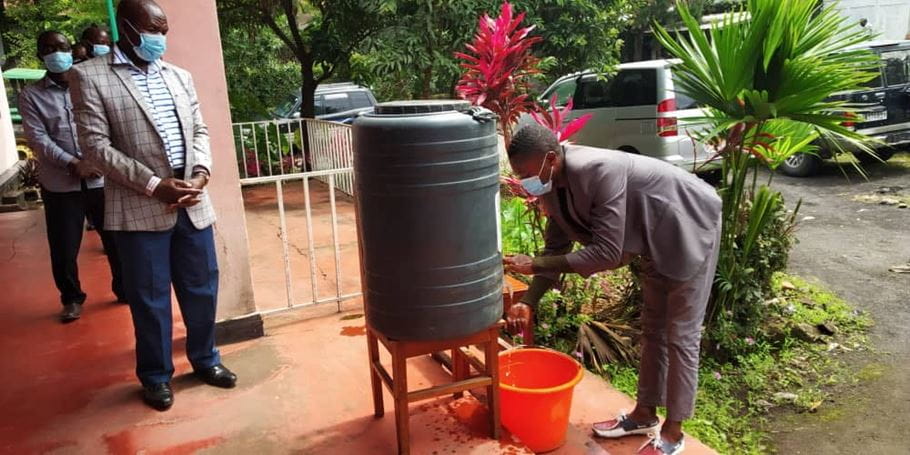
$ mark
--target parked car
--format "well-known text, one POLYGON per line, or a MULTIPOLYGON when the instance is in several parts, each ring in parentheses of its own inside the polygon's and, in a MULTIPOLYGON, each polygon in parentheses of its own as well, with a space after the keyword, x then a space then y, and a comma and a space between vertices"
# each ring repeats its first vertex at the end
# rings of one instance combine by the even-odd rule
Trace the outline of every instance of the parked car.
MULTIPOLYGON (((888 42, 872 42, 852 48, 865 48, 878 55, 881 62, 878 76, 867 84, 865 89, 835 95, 832 100, 846 101, 850 107, 856 109, 857 121, 851 127, 860 133, 879 139, 883 143, 875 150, 877 157, 884 161, 892 157, 896 150, 910 147, 910 41, 892 41, 888 42)), ((861 163, 873 163, 879 161, 874 157, 846 143, 835 143, 819 141, 820 149, 814 154, 796 154, 780 166, 781 171, 788 175, 800 177, 810 176, 817 172, 823 159, 831 157, 841 149, 853 153, 861 163)))
MULTIPOLYGON (((542 94, 540 102, 547 104, 555 93, 558 106, 564 106, 569 98, 573 99, 574 107, 570 117, 574 118, 590 113, 593 117, 582 131, 572 138, 573 142, 584 145, 612 149, 654 157, 692 172, 717 170, 718 164, 708 162, 712 154, 704 145, 694 140, 689 134, 695 127, 685 125, 684 119, 703 116, 702 112, 691 98, 674 91, 673 67, 679 61, 671 60, 653 60, 619 65, 617 75, 605 80, 592 71, 570 74, 557 80, 542 94)), ((525 115, 518 123, 523 124, 534 121, 525 115)))
MULTIPOLYGON (((373 107, 378 103, 370 89, 349 82, 344 83, 321 84, 316 88, 314 104, 316 119, 350 124, 358 114, 372 112, 373 107)), ((302 99, 300 91, 293 94, 283 103, 273 111, 273 118, 299 118, 302 99)))

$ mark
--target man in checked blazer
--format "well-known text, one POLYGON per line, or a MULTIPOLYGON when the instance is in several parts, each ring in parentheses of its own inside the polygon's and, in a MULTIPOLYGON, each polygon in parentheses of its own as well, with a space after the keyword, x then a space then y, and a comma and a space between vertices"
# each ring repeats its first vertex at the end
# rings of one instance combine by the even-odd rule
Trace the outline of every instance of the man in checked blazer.
POLYGON ((122 257, 124 285, 132 314, 136 339, 137 376, 144 387, 143 400, 155 409, 166 410, 174 403, 170 382, 173 375, 171 291, 172 283, 187 330, 186 353, 197 376, 210 385, 227 388, 235 386, 236 376, 223 366, 214 340, 218 271, 213 235, 214 211, 205 188, 212 170, 208 131, 202 117, 192 79, 187 71, 160 60, 166 48, 167 17, 153 0, 122 0, 118 6, 117 19, 121 36, 110 54, 81 63, 69 77, 81 147, 86 157, 103 171, 108 182, 105 188, 105 227, 113 232, 122 257))

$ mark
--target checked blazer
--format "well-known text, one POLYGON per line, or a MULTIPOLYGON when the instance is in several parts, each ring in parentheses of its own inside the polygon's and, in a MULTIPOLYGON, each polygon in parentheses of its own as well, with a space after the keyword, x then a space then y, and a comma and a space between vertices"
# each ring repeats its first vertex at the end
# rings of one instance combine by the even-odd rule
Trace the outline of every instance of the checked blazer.
MULTIPOLYGON (((154 175, 162 179, 171 177, 188 179, 196 166, 204 167, 211 173, 212 163, 207 126, 203 121, 192 77, 186 70, 162 61, 158 62, 163 80, 174 99, 186 150, 185 175, 175 176, 153 118, 130 73, 129 65, 114 63, 114 51, 102 57, 94 58, 73 67, 68 76, 80 146, 84 156, 99 167, 105 175, 105 229, 113 231, 165 231, 174 227, 177 220, 177 212, 169 210, 166 204, 146 194, 147 185, 154 175)), ((208 193, 204 191, 200 203, 185 210, 194 226, 200 230, 215 223, 215 214, 208 193)))

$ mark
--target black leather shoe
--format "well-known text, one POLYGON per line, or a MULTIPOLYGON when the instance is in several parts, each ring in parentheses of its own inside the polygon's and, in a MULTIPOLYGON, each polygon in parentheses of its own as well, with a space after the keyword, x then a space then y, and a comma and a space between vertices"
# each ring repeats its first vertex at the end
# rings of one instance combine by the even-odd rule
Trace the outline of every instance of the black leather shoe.
POLYGON ((195 375, 201 379, 201 380, 210 385, 223 388, 233 388, 236 384, 237 376, 220 363, 216 365, 205 369, 195 371, 195 375))
POLYGON ((61 321, 65 323, 73 321, 80 318, 82 310, 82 305, 77 303, 69 303, 64 305, 64 308, 60 315, 61 321))
POLYGON ((151 407, 160 411, 164 411, 168 409, 173 405, 174 399, 173 392, 169 383, 158 383, 160 384, 155 384, 144 386, 143 397, 144 402, 151 407))

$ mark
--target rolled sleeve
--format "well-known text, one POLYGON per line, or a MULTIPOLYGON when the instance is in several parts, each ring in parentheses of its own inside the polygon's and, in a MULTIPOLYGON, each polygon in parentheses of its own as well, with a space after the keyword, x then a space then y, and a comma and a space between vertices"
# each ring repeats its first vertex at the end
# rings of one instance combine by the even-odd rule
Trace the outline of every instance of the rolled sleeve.
POLYGON ((148 196, 152 196, 160 183, 161 179, 156 176, 152 176, 146 185, 145 194, 148 196))

